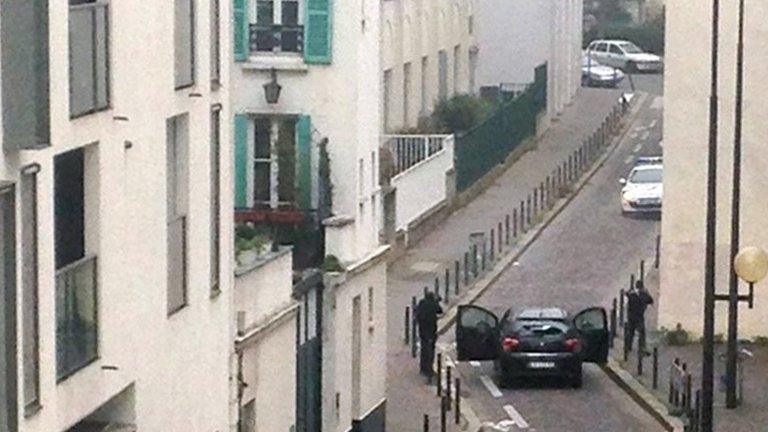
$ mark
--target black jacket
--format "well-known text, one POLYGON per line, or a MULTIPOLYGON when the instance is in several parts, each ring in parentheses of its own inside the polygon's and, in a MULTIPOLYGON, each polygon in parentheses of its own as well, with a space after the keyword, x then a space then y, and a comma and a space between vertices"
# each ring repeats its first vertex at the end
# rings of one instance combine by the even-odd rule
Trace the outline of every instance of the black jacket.
POLYGON ((420 337, 425 338, 432 339, 436 338, 438 315, 443 313, 442 308, 437 300, 433 298, 423 298, 418 304, 416 310, 416 319, 418 324, 420 337))
POLYGON ((627 315, 629 320, 634 321, 638 321, 643 319, 646 310, 649 305, 653 304, 653 299, 646 290, 635 290, 630 291, 626 294, 628 299, 627 308, 627 315))

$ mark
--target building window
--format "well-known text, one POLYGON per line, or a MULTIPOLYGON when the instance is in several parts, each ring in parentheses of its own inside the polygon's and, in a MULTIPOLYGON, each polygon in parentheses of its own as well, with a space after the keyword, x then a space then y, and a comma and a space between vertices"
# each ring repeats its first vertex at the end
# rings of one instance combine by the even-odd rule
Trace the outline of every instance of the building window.
POLYGON ((473 35, 474 31, 474 16, 472 15, 471 14, 468 18, 468 31, 469 35, 473 35))
POLYGON ((409 125, 410 110, 411 78, 411 62, 404 63, 403 72, 403 125, 408 128, 409 125))
POLYGON ((29 415, 39 407, 39 332, 38 309, 38 234, 37 191, 37 173, 40 167, 35 164, 22 172, 20 206, 21 204, 22 268, 22 331, 24 400, 25 412, 29 415))
POLYGON ((427 81, 428 73, 428 56, 423 56, 421 63, 421 115, 424 116, 428 113, 428 98, 427 87, 428 79, 427 81))
POLYGON ((194 16, 194 0, 174 0, 174 15, 175 19, 174 34, 175 84, 176 90, 194 85, 195 63, 194 37, 195 33, 194 16))
POLYGON ((251 15, 256 19, 251 21, 249 26, 250 42, 250 50, 254 52, 301 53, 303 49, 304 30, 302 20, 301 5, 298 0, 255 0, 255 10, 251 15))
POLYGON ((267 206, 274 209, 282 205, 294 205, 296 201, 296 136, 297 120, 296 116, 276 116, 274 117, 258 117, 254 119, 254 152, 253 167, 254 203, 258 206, 267 206))
POLYGON ((447 98, 448 90, 448 82, 447 84, 448 76, 447 77, 448 69, 448 54, 443 50, 438 51, 438 58, 439 62, 438 67, 438 96, 439 100, 443 101, 447 98))
POLYGON ((368 291, 368 320, 371 325, 374 321, 374 308, 375 310, 374 288, 369 286, 368 291))
POLYGON ((54 213, 56 284, 56 343, 57 377, 60 382, 94 361, 98 356, 98 292, 97 259, 95 254, 89 254, 86 240, 90 237, 87 233, 94 228, 87 225, 87 221, 97 220, 92 213, 99 205, 92 200, 97 192, 86 176, 88 172, 97 173, 99 169, 85 169, 92 159, 93 150, 81 148, 56 156, 54 160, 54 213))
POLYGON ((365 198, 364 197, 364 160, 365 159, 361 158, 358 161, 358 197, 361 199, 365 198))
POLYGON ((460 45, 454 46, 453 78, 453 93, 458 94, 460 90, 459 80, 460 76, 461 60, 460 53, 461 49, 460 45))
POLYGON ((390 111, 391 109, 392 87, 391 83, 392 79, 392 73, 391 69, 384 71, 383 84, 383 89, 384 93, 383 98, 383 112, 384 128, 385 132, 390 132, 392 128, 391 121, 391 115, 390 111))
POLYGON ((0 430, 7 431, 17 431, 17 377, 17 346, 16 341, 17 327, 16 310, 17 302, 16 297, 17 293, 15 268, 16 264, 15 248, 16 240, 15 211, 15 190, 13 184, 0 181, 0 396, 0 430), (14 397, 6 397, 12 394, 14 397))
POLYGON ((74 118, 102 110, 107 109, 110 103, 109 61, 109 22, 108 3, 104 1, 84 0, 69 0, 69 87, 70 117, 74 118))
POLYGON ((220 37, 220 0, 211 0, 210 30, 211 52, 210 59, 211 57, 211 81, 214 83, 219 83, 220 79, 221 56, 220 37))
POLYGON ((169 316, 187 306, 187 227, 188 169, 188 150, 189 118, 186 114, 167 119, 167 167, 166 171, 167 179, 167 277, 167 309, 169 316))
POLYGON ((220 126, 221 108, 217 106, 212 109, 211 114, 211 138, 210 161, 210 201, 211 205, 210 238, 210 276, 211 292, 213 296, 219 293, 221 289, 220 282, 220 212, 221 208, 220 195, 220 126))

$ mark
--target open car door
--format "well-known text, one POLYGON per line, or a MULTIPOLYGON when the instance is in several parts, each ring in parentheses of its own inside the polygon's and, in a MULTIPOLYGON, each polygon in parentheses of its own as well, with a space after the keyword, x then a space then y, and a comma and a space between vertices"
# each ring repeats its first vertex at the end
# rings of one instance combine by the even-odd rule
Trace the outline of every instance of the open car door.
POLYGON ((495 314, 482 308, 471 305, 459 305, 456 324, 456 341, 458 361, 476 361, 493 360, 497 358, 499 351, 499 321, 495 314))
POLYGON ((574 321, 574 325, 579 332, 583 341, 582 356, 583 361, 593 363, 604 364, 607 362, 609 346, 609 332, 607 314, 604 308, 594 307, 582 311, 575 316, 574 321))

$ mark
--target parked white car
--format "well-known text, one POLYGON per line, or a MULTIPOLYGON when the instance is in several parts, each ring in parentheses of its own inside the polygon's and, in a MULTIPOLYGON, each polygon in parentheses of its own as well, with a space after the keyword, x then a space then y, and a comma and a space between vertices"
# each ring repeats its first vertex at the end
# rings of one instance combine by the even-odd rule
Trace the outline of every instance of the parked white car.
POLYGON ((661 157, 640 157, 626 179, 622 178, 620 182, 623 186, 620 194, 622 213, 661 212, 663 193, 663 169, 661 157))
POLYGON ((590 58, 586 55, 584 55, 582 61, 582 85, 600 87, 616 87, 624 78, 626 74, 617 68, 606 66, 590 58))
POLYGON ((658 72, 663 70, 663 61, 658 55, 643 52, 641 49, 631 42, 622 40, 595 40, 589 44, 587 51, 589 56, 594 60, 605 65, 620 68, 627 72, 658 72))

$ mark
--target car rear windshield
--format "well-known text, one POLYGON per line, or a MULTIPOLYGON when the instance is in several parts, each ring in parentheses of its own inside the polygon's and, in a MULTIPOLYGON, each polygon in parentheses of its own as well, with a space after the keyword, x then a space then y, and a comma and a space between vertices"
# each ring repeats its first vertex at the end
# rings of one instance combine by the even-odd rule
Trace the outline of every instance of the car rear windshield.
POLYGON ((619 45, 621 46, 621 47, 626 53, 633 54, 642 53, 643 51, 638 47, 632 43, 623 43, 619 45))
POLYGON ((512 331, 521 337, 538 336, 557 336, 566 334, 570 328, 565 322, 552 320, 523 320, 525 319, 515 321, 512 326, 512 331))
POLYGON ((662 169, 646 169, 642 170, 635 170, 630 179, 631 183, 662 183, 662 169))

